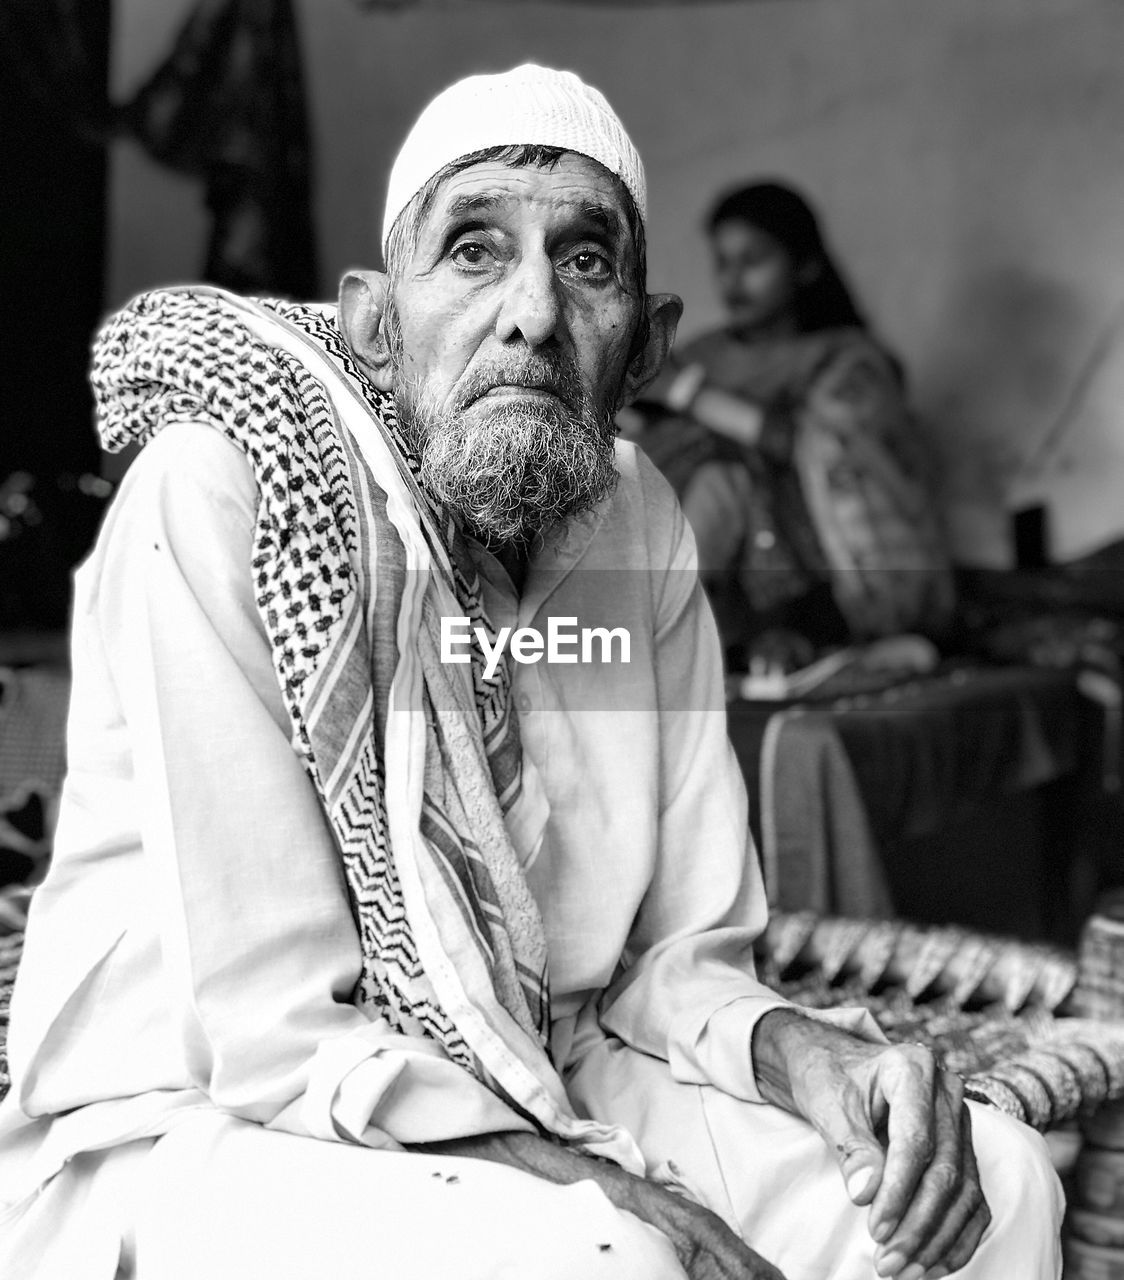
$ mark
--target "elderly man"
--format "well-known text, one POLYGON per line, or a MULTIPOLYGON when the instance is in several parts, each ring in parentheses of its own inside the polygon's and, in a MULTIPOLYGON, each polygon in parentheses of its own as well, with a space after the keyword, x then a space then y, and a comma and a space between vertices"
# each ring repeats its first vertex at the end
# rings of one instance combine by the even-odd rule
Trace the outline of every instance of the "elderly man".
POLYGON ((0 1114, 1 1272, 76 1280, 395 1276, 695 1278, 1056 1277, 1059 1192, 1039 1138, 999 1115, 963 1105, 958 1086, 922 1049, 887 1047, 861 1012, 812 1021, 755 981, 750 947, 766 916, 740 778, 725 737, 717 637, 695 576, 693 542, 668 487, 632 448, 613 443, 612 414, 656 375, 672 341, 680 302, 644 291, 645 184, 639 158, 604 98, 569 74, 529 67, 455 84, 424 112, 393 167, 384 234, 387 273, 349 273, 337 309, 249 303, 208 289, 149 294, 113 320, 98 341, 94 378, 107 445, 147 440, 76 583, 69 770, 51 873, 35 897, 10 1028, 13 1086, 0 1114), (576 621, 599 622, 600 657, 577 640, 576 621))

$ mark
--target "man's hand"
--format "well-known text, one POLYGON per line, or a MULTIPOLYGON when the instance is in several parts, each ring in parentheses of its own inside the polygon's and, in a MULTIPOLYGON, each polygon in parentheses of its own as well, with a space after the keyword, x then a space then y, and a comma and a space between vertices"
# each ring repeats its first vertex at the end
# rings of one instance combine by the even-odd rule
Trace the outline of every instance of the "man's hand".
POLYGON ((684 1269, 691 1280, 784 1280, 783 1274, 748 1247, 716 1214, 650 1181, 630 1174, 613 1163, 590 1157, 530 1133, 510 1132, 411 1146, 410 1150, 494 1161, 512 1166, 555 1183, 567 1185, 582 1180, 593 1180, 618 1209, 627 1210, 667 1235, 684 1269))
POLYGON ((971 1139, 970 1119, 958 1077, 940 1069, 930 1051, 917 1045, 874 1045, 788 1010, 773 1010, 760 1019, 754 1034, 753 1055, 760 1089, 765 1099, 803 1116, 819 1131, 838 1159, 849 1196, 856 1205, 870 1205, 870 1230, 878 1246, 875 1256, 877 1275, 905 1280, 934 1280, 962 1268, 972 1256, 991 1217, 981 1189, 971 1139))

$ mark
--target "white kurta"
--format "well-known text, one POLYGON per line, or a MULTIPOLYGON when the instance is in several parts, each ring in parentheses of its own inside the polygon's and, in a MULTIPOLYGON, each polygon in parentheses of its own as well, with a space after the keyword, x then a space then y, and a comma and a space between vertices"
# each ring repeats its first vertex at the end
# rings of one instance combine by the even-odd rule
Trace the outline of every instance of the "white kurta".
MULTIPOLYGON (((338 857, 313 791, 288 741, 289 730, 253 594, 249 552, 257 492, 239 450, 207 425, 168 426, 131 467, 92 555, 76 576, 69 759, 51 873, 36 895, 11 1015, 12 1087, 0 1114, 0 1243, 31 1222, 59 1172, 77 1153, 122 1146, 221 1113, 299 1137, 381 1147, 428 1137, 526 1126, 507 1107, 429 1045, 388 1035, 349 1002, 361 959, 338 857)), ((693 542, 669 489, 640 454, 619 446, 620 485, 611 500, 533 564, 521 600, 495 561, 479 552, 493 623, 545 626, 547 616, 603 619, 604 602, 632 635, 629 666, 515 665, 514 686, 525 746, 551 805, 544 838, 526 873, 544 916, 550 954, 556 1064, 575 1081, 615 1043, 670 1063, 670 1079, 758 1101, 748 1050, 755 1019, 782 1002, 752 977, 751 943, 765 923, 765 896, 747 832, 745 789, 725 735, 721 662, 712 621, 695 578, 693 542)), ((69 1190, 50 1217, 53 1236, 90 1228, 69 1190)), ((599 1110, 605 1095, 585 1087, 582 1105, 599 1110)), ((104 1275, 87 1248, 83 1275, 104 1275)), ((863 1013, 838 1018, 860 1030, 863 1013)))

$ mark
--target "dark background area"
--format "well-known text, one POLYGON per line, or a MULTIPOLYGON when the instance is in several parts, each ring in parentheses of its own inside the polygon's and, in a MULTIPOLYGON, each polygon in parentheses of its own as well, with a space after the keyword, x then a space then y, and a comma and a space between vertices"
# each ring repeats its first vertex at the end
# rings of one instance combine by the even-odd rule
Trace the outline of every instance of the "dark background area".
MULTIPOLYGON (((115 140, 129 138, 161 166, 194 178, 209 220, 210 234, 193 279, 248 293, 311 298, 317 286, 310 155, 298 38, 291 0, 199 0, 186 13, 169 46, 126 101, 110 100, 109 76, 114 17, 112 0, 9 0, 0 14, 0 181, 4 194, 0 250, 0 376, 5 389, 0 436, 0 632, 56 630, 67 623, 70 569, 88 548, 112 486, 103 476, 88 379, 91 337, 106 307, 109 154, 115 140)), ((172 228, 151 227, 150 235, 175 234, 172 228)))
POLYGON ((68 568, 88 545, 101 510, 102 485, 96 483, 99 455, 92 426, 92 402, 87 383, 89 337, 102 311, 106 233, 107 151, 97 120, 104 112, 109 56, 110 0, 84 0, 65 14, 48 3, 32 16, 24 6, 13 5, 0 26, 0 186, 3 190, 3 232, 0 239, 0 384, 4 387, 0 460, 0 626, 57 627, 65 622, 68 603, 68 568))

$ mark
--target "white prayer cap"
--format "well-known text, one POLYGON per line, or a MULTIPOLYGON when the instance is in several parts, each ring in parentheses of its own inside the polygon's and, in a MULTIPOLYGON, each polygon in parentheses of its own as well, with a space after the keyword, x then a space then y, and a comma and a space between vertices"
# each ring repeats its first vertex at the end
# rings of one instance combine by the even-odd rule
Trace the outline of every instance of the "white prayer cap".
POLYGON ((592 158, 620 179, 633 198, 642 221, 646 219, 646 183, 642 162, 623 125, 602 94, 572 73, 525 64, 503 74, 468 76, 446 89, 427 106, 406 139, 394 163, 389 182, 382 241, 384 253, 393 222, 425 184, 447 164, 486 148, 513 145, 554 146, 592 158))

